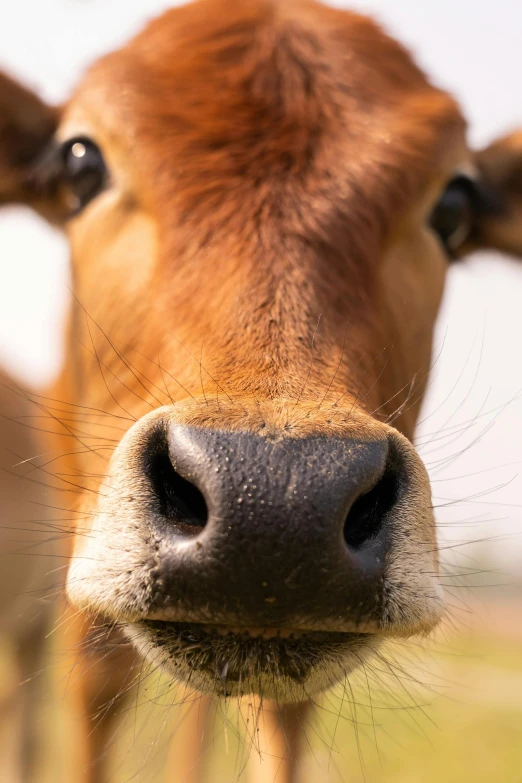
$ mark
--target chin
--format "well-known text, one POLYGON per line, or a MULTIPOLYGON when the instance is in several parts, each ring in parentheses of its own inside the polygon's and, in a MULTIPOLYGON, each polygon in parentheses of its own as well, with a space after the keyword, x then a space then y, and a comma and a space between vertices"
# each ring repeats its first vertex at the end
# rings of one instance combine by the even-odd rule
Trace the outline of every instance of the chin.
POLYGON ((240 628, 177 622, 143 621, 123 626, 125 634, 143 656, 179 681, 199 692, 225 698, 255 695, 282 703, 302 702, 332 687, 360 666, 381 645, 381 636, 377 634, 359 633, 303 632, 279 629, 240 628))

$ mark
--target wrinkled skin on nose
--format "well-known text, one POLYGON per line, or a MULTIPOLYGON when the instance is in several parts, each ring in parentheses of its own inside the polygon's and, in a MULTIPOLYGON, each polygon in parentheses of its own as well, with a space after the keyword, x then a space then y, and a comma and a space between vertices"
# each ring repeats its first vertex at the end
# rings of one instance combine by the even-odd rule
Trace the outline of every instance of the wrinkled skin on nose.
MULTIPOLYGON (((382 634, 406 634, 431 628, 441 615, 442 603, 437 585, 429 489, 425 471, 408 441, 390 428, 377 424, 361 438, 362 414, 354 415, 351 434, 345 426, 327 438, 303 429, 302 437, 284 437, 279 427, 263 425, 229 431, 198 425, 194 406, 162 408, 143 418, 127 432, 112 458, 110 472, 98 501, 92 533, 78 548, 70 570, 68 593, 78 606, 86 605, 121 623, 147 655, 165 655, 165 663, 185 678, 197 668, 203 678, 198 687, 211 691, 216 683, 209 673, 217 665, 215 634, 233 634, 227 652, 237 663, 234 675, 246 690, 259 689, 243 672, 244 633, 256 637, 255 660, 266 654, 258 645, 269 644, 269 660, 275 645, 287 645, 275 656, 283 675, 290 636, 299 635, 299 655, 311 654, 299 680, 325 682, 313 674, 335 640, 338 676, 343 675, 349 650, 374 647, 382 634), (187 650, 200 650, 192 659, 187 650)), ((274 670, 262 674, 273 678, 274 670)))
POLYGON ((386 529, 387 506, 393 506, 398 488, 394 486, 397 456, 390 454, 387 440, 367 443, 341 439, 310 438, 273 440, 257 435, 173 426, 152 432, 144 467, 152 489, 150 511, 158 544, 159 565, 153 615, 182 619, 195 618, 203 611, 207 618, 233 618, 238 625, 335 627, 338 616, 372 618, 378 614, 382 597, 381 586, 390 530, 386 529), (208 510, 205 517, 189 489, 197 486, 208 510), (388 466, 391 488, 378 492, 388 466), (374 490, 360 512, 355 502, 374 490))

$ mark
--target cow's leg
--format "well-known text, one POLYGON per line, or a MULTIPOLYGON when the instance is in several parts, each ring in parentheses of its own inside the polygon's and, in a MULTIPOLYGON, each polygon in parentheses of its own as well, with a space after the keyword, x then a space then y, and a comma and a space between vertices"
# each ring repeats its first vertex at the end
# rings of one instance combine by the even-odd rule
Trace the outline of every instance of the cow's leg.
POLYGON ((184 705, 180 706, 175 717, 175 725, 165 779, 165 783, 204 783, 212 778, 205 774, 204 768, 205 762, 205 748, 211 744, 207 732, 213 729, 209 717, 213 703, 211 697, 188 694, 184 705))
POLYGON ((69 643, 69 657, 65 664, 65 678, 69 713, 74 725, 75 742, 74 765, 75 783, 109 783, 109 762, 118 716, 124 701, 132 692, 140 667, 136 665, 136 653, 115 631, 105 634, 81 618, 69 626, 67 636, 69 643), (70 643, 74 636, 74 644, 70 643))
POLYGON ((20 741, 21 723, 20 718, 21 706, 20 702, 21 692, 18 682, 18 672, 14 670, 14 664, 9 667, 5 665, 6 656, 2 656, 2 687, 0 695, 0 780, 12 781, 16 783, 20 782, 20 758, 16 751, 20 741))
POLYGON ((310 706, 306 703, 295 705, 285 705, 281 706, 271 703, 264 703, 260 710, 258 704, 252 702, 248 708, 250 714, 248 726, 253 725, 252 747, 249 758, 249 783, 298 783, 298 768, 305 730, 305 723, 310 706))
POLYGON ((0 695, 0 780, 12 783, 32 783, 36 778, 38 757, 39 715, 42 699, 42 689, 44 678, 44 657, 47 625, 44 617, 38 619, 22 632, 19 627, 10 640, 10 666, 6 667, 0 695))
POLYGON ((20 779, 23 783, 32 783, 37 777, 39 724, 39 712, 41 705, 45 672, 44 661, 46 642, 47 623, 39 622, 32 632, 18 639, 16 652, 20 682, 18 689, 19 715, 20 723, 18 752, 20 779))
MULTIPOLYGON (((143 671, 142 660, 131 646, 124 643, 121 636, 114 631, 101 642, 97 638, 102 632, 86 625, 82 617, 71 624, 68 633, 71 657, 68 663, 69 705, 76 726, 75 783, 109 783, 111 752, 114 743, 118 717, 124 706, 124 699, 131 697, 143 671)), ((179 709, 179 721, 174 731, 165 776, 166 783, 204 783, 203 773, 202 742, 210 700, 205 697, 192 697, 188 695, 179 709)))

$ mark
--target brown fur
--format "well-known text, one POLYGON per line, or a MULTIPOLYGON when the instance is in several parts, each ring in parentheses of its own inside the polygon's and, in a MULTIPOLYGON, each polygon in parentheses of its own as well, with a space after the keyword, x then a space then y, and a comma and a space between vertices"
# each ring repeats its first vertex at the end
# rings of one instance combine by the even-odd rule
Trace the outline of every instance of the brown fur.
POLYGON ((494 142, 475 157, 477 165, 494 196, 494 202, 489 214, 485 215, 478 228, 475 240, 480 246, 498 249, 519 256, 522 245, 522 131, 516 131, 494 142))
POLYGON ((53 508, 59 501, 53 487, 47 485, 46 476, 36 471, 33 460, 46 451, 48 444, 41 433, 31 425, 40 411, 30 401, 29 394, 0 369, 0 638, 3 650, 12 652, 14 667, 14 683, 3 683, 0 695, 0 779, 16 783, 32 780, 37 768, 38 732, 38 711, 42 697, 45 640, 52 624, 57 593, 64 581, 63 562, 59 556, 63 539, 60 532, 59 513, 53 508))
MULTIPOLYGON (((314 400, 326 389, 340 358, 346 328, 345 355, 328 399, 357 390, 356 363, 371 387, 385 362, 375 354, 389 346, 404 328, 390 312, 380 259, 390 236, 390 227, 440 171, 448 141, 462 134, 463 121, 447 96, 430 87, 404 51, 364 18, 304 3, 298 8, 266 2, 226 4, 202 2, 165 14, 124 51, 103 60, 93 70, 67 113, 73 123, 77 103, 83 113, 114 105, 113 85, 132 82, 133 88, 117 104, 117 109, 95 117, 97 137, 114 150, 131 180, 120 204, 98 228, 102 247, 89 242, 89 273, 84 282, 85 261, 78 270, 78 295, 83 306, 119 344, 130 344, 150 356, 151 344, 166 368, 179 367, 179 344, 171 342, 171 334, 197 356, 203 342, 204 364, 210 373, 236 394, 296 398, 308 374, 311 341, 320 315, 313 369, 303 397, 314 400), (154 215, 154 242, 148 240, 142 255, 156 259, 146 278, 148 298, 142 296, 143 261, 119 255, 127 269, 128 285, 122 286, 121 269, 113 265, 120 304, 109 308, 116 291, 109 279, 104 291, 91 296, 92 263, 106 270, 106 235, 123 242, 132 218, 137 223, 131 240, 138 251, 149 215, 154 215), (387 70, 373 69, 372 47, 385 50, 387 70), (124 316, 145 310, 146 334, 124 316), (140 138, 140 156, 130 153, 134 140, 140 138), (164 175, 166 161, 173 176, 164 175)), ((183 361, 191 366, 180 380, 194 394, 202 394, 197 362, 183 361)), ((376 407, 400 390, 389 377, 369 403, 376 407)), ((72 228, 73 249, 86 258, 81 229, 72 228)), ((187 396, 179 386, 169 390, 175 399, 187 396)), ((213 386, 204 372, 204 384, 213 386)))
MULTIPOLYGON (((86 134, 98 141, 111 172, 111 186, 67 226, 72 248, 75 294, 68 336, 68 362, 54 395, 70 409, 61 433, 82 485, 79 507, 93 512, 117 500, 112 485, 126 484, 134 440, 125 434, 133 422, 164 405, 178 423, 297 437, 315 433, 376 438, 394 428, 416 476, 418 508, 429 509, 429 490, 422 466, 409 445, 429 372, 433 328, 443 289, 448 259, 427 223, 443 187, 459 167, 474 165, 464 138, 464 122, 454 100, 430 84, 406 51, 366 18, 306 0, 202 0, 166 13, 123 49, 102 59, 91 69, 63 114, 57 139, 86 134), (112 471, 98 502, 100 476, 112 471), (124 439, 109 469, 106 457, 124 439)), ((486 182, 513 203, 509 164, 501 176, 498 163, 511 141, 475 159, 486 182)), ((482 242, 520 253, 522 242, 506 237, 505 222, 493 214, 484 219, 482 242)), ((435 551, 432 515, 410 509, 413 534, 435 551)), ((399 564, 397 578, 418 594, 415 577, 399 564)), ((281 780, 294 780, 294 764, 285 760, 281 780)), ((75 600, 92 609, 96 604, 88 590, 82 601, 72 587, 75 600)), ((288 756, 279 727, 270 741, 288 756)), ((66 194, 58 187, 53 208, 67 204, 66 194)), ((405 616, 399 632, 412 632, 414 618, 405 616)), ((412 558, 423 554, 410 540, 412 558)), ((10 198, 21 198, 15 183, 10 198)), ((35 103, 46 122, 47 109, 35 103)), ((79 539, 76 554, 87 544, 79 539)))

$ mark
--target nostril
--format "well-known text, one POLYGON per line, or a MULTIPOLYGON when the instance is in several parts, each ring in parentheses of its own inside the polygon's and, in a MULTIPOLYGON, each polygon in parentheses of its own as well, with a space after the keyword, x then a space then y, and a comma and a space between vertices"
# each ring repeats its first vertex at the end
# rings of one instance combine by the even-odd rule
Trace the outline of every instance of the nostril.
POLYGON ((161 452, 153 455, 149 462, 149 476, 161 516, 180 528, 184 533, 196 535, 206 524, 208 520, 208 508, 204 497, 200 490, 192 483, 180 475, 174 468, 167 452, 161 452))
POLYGON ((398 467, 389 459, 383 474, 374 486, 366 493, 357 498, 351 507, 347 516, 344 527, 344 539, 350 548, 359 549, 368 541, 377 537, 389 512, 397 502, 399 493, 399 474, 398 467))

